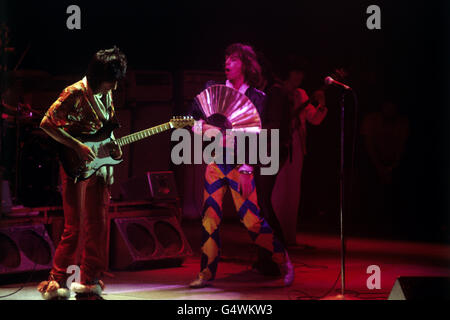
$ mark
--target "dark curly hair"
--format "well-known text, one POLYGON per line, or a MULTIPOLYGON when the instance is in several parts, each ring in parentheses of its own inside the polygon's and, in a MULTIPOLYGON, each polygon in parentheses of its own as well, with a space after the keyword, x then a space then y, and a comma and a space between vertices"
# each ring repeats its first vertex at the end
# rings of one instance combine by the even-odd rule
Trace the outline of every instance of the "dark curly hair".
POLYGON ((89 85, 94 92, 97 90, 102 82, 111 82, 118 81, 124 78, 126 73, 127 67, 127 61, 126 57, 120 50, 120 49, 115 46, 113 48, 101 50, 96 53, 91 60, 88 67, 87 74, 87 78, 89 85))
POLYGON ((225 57, 228 57, 234 54, 237 55, 242 62, 243 68, 242 72, 244 76, 245 82, 249 85, 253 87, 258 88, 262 81, 261 71, 261 67, 258 61, 257 56, 255 52, 251 46, 240 43, 235 43, 227 46, 225 53, 225 57))

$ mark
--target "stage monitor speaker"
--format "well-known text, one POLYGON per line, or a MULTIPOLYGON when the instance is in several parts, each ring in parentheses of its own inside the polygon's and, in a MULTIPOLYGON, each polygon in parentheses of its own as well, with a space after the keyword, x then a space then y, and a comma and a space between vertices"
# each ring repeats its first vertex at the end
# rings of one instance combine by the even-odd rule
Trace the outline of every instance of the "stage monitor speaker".
POLYGON ((387 300, 450 300, 450 277, 399 277, 396 281, 387 300))
POLYGON ((186 257, 192 254, 190 246, 175 216, 165 216, 161 217, 116 218, 111 229, 110 256, 110 265, 111 269, 120 270, 130 269, 134 270, 148 268, 176 266, 180 266, 186 257))
POLYGON ((5 228, 0 228, 0 274, 18 273, 19 272, 45 270, 51 269, 55 249, 44 225, 38 225, 16 226, 5 228))
POLYGON ((156 171, 152 172, 148 172, 144 175, 132 178, 121 184, 121 191, 123 200, 174 200, 178 198, 178 194, 175 179, 172 171, 156 171))

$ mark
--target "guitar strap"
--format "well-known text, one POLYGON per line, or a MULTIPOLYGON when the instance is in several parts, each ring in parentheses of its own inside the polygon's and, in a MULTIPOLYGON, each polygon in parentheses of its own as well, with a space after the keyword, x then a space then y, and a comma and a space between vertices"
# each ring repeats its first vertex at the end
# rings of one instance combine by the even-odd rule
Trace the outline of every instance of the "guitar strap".
POLYGON ((109 122, 110 123, 113 125, 117 125, 117 127, 121 127, 120 122, 119 122, 117 117, 115 113, 112 118, 109 120, 104 122, 103 124, 105 124, 109 122))

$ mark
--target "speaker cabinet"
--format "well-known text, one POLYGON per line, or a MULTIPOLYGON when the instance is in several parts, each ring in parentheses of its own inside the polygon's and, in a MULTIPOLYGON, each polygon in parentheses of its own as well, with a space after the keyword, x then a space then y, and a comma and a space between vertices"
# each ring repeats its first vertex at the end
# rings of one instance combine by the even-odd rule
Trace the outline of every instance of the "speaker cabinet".
POLYGON ((121 192, 123 200, 176 200, 178 196, 174 175, 172 171, 157 171, 153 172, 148 172, 144 175, 142 175, 129 179, 121 184, 121 192))
MULTIPOLYGON (((130 144, 130 168, 128 177, 138 176, 144 174, 148 171, 165 171, 170 170, 171 156, 171 146, 172 144, 171 137, 173 130, 167 130, 153 135, 146 139, 141 140, 135 143, 130 144)), ((137 103, 136 107, 131 109, 131 133, 146 129, 169 122, 173 114, 173 103, 169 102, 153 102, 151 103, 143 102, 137 103)))
POLYGON ((128 94, 130 99, 140 102, 141 101, 145 102, 158 101, 169 101, 172 99, 173 91, 173 81, 171 72, 158 71, 136 70, 130 70, 127 72, 128 88, 128 94))
POLYGON ((191 100, 205 88, 205 84, 209 81, 223 82, 226 80, 222 71, 195 70, 185 70, 182 75, 183 87, 183 100, 191 100))
POLYGON ((157 267, 180 266, 186 257, 192 254, 192 251, 178 221, 175 217, 168 217, 163 217, 117 218, 113 220, 113 225, 111 229, 110 256, 110 268, 116 270, 154 268, 157 267))
POLYGON ((450 277, 399 277, 396 281, 387 300, 450 300, 450 277))
MULTIPOLYGON (((130 151, 131 145, 122 146, 123 158, 123 162, 118 165, 114 166, 114 182, 111 187, 111 192, 112 198, 117 200, 120 199, 121 191, 119 182, 127 180, 129 178, 130 166, 130 151)), ((120 127, 114 130, 114 137, 119 138, 125 136, 133 132, 131 128, 131 120, 132 110, 123 108, 118 110, 116 114, 120 125, 120 127)))
POLYGON ((5 228, 0 228, 0 274, 17 273, 19 272, 45 270, 51 269, 55 248, 43 224, 38 225, 16 226, 5 228))
POLYGON ((0 218, 2 213, 10 213, 12 208, 12 202, 10 192, 9 182, 5 180, 0 180, 0 204, 1 202, 0 209, 0 218))

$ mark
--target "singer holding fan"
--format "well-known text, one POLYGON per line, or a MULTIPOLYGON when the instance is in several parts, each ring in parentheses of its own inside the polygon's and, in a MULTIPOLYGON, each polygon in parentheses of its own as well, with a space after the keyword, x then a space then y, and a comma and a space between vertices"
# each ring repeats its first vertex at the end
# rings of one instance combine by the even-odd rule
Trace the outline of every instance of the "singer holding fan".
MULTIPOLYGON (((72 283, 72 288, 77 295, 77 299, 100 299, 104 285, 101 278, 107 266, 106 255, 107 232, 106 215, 108 211, 110 196, 110 186, 113 182, 113 168, 109 166, 103 166, 87 179, 82 181, 77 181, 67 175, 61 167, 62 194, 65 224, 61 239, 55 251, 53 266, 48 281, 41 282, 38 287, 44 299, 69 299, 71 290, 65 285, 68 276, 67 269, 70 265, 78 265, 77 253, 80 231, 84 230, 84 243, 81 249, 80 283, 72 283), (82 214, 84 219, 84 226, 80 225, 82 214)), ((75 137, 82 135, 94 135, 100 130, 115 119, 115 112, 112 99, 112 90, 116 89, 118 82, 125 77, 127 65, 126 56, 115 46, 114 48, 98 51, 92 58, 87 71, 86 77, 64 89, 59 97, 48 110, 41 122, 41 127, 47 134, 60 143, 76 151, 80 159, 89 162, 96 158, 96 154, 92 149, 75 137)), ((118 159, 122 154, 120 147, 112 148, 111 157, 118 159)))
MULTIPOLYGON (((219 229, 222 218, 222 203, 227 187, 230 191, 237 211, 244 225, 248 230, 251 238, 256 245, 267 253, 270 261, 276 265, 279 273, 283 277, 284 285, 289 286, 294 280, 294 269, 287 252, 281 241, 277 238, 268 222, 261 215, 254 179, 254 167, 247 164, 238 165, 234 163, 219 163, 215 161, 208 164, 205 174, 204 203, 202 214, 202 251, 200 272, 194 281, 190 282, 190 288, 200 288, 209 284, 215 278, 220 257, 221 247, 219 229)), ((260 116, 264 106, 265 94, 254 88, 259 84, 261 77, 261 70, 252 47, 238 43, 230 45, 226 50, 225 57, 225 72, 227 79, 225 85, 208 82, 204 91, 197 96, 191 113, 197 121, 193 128, 194 132, 198 134, 206 134, 208 129, 215 128, 222 131, 233 128, 236 122, 231 118, 239 113, 246 118, 257 118, 259 130, 261 126, 260 116), (216 89, 221 90, 219 96, 241 96, 245 100, 249 100, 250 108, 241 107, 235 111, 227 118, 227 110, 238 104, 233 102, 229 107, 224 106, 225 111, 221 113, 217 112, 208 116, 208 109, 215 106, 204 107, 203 100, 199 99, 206 91, 208 99, 204 99, 205 103, 216 100, 213 93, 216 89)), ((252 129, 253 125, 245 121, 244 129, 252 129)))

